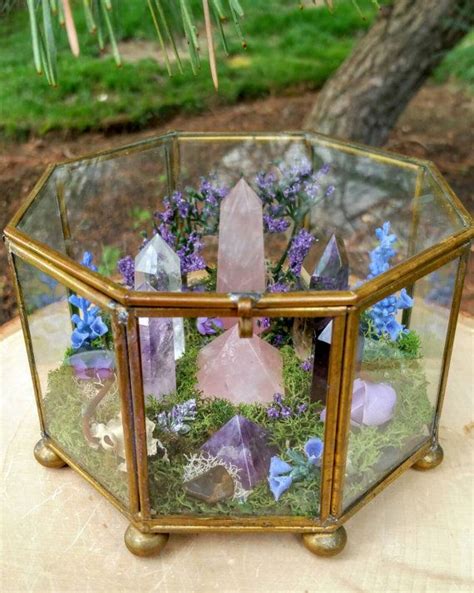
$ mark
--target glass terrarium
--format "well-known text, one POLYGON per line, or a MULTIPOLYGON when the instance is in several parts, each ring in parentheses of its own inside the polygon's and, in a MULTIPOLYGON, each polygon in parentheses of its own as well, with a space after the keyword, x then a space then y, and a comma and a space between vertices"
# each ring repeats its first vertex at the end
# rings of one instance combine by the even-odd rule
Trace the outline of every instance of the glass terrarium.
POLYGON ((42 433, 34 454, 45 467, 71 466, 113 503, 131 522, 124 539, 131 552, 144 556, 161 550, 171 532, 263 530, 299 532, 312 552, 328 556, 341 550, 346 542, 344 522, 404 470, 434 468, 442 459, 438 428, 472 228, 471 219, 432 163, 397 156, 310 133, 254 134, 169 134, 130 146, 51 166, 5 231, 15 277, 42 433))

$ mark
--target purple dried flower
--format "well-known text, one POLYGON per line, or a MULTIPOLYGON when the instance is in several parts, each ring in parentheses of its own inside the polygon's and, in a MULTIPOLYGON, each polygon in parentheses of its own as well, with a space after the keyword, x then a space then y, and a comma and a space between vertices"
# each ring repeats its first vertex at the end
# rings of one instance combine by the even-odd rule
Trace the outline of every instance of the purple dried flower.
POLYGON ((223 324, 221 320, 217 318, 199 317, 196 321, 196 325, 199 333, 202 335, 211 335, 215 334, 223 329, 223 324))
POLYGON ((308 372, 312 370, 313 363, 313 359, 314 358, 310 357, 301 363, 300 368, 305 371, 308 372))
POLYGON ((264 228, 266 232, 275 233, 279 233, 284 232, 289 228, 290 222, 283 218, 275 218, 269 215, 263 215, 264 228))
POLYGON ((203 244, 200 236, 196 232, 192 232, 188 237, 186 242, 177 252, 181 262, 181 272, 184 274, 194 271, 205 269, 206 263, 200 253, 203 247, 203 244))
POLYGON ((258 325, 262 331, 266 331, 270 328, 271 324, 270 319, 269 317, 264 317, 257 320, 258 325))
POLYGON ((166 224, 170 223, 173 219, 173 210, 169 207, 162 212, 160 213, 155 213, 155 217, 157 217, 161 222, 166 224))
POLYGON ((158 227, 158 231, 163 240, 171 247, 173 248, 175 247, 176 239, 174 235, 168 227, 167 225, 163 224, 162 224, 158 227))
POLYGON ((129 288, 134 288, 134 280, 135 266, 134 259, 130 256, 126 256, 120 259, 117 264, 117 268, 122 277, 124 284, 129 288))
POLYGON ((270 293, 289 292, 289 285, 281 281, 278 281, 268 287, 268 290, 270 293))
POLYGON ((278 409, 277 408, 272 406, 267 409, 267 414, 268 418, 274 419, 278 418, 280 414, 278 409))
POLYGON ((272 340, 273 345, 277 346, 281 346, 283 344, 284 340, 284 336, 280 334, 276 334, 273 338, 273 342, 272 340))
POLYGON ((191 205, 186 199, 180 191, 175 191, 171 197, 171 201, 178 213, 181 218, 186 218, 190 211, 191 205))
POLYGON ((308 407, 306 403, 302 403, 297 406, 297 414, 300 415, 306 412, 306 411, 308 407))
POLYGON ((282 404, 283 398, 283 394, 277 392, 277 393, 274 394, 273 399, 275 403, 281 406, 282 404))
POLYGON ((315 174, 315 179, 319 180, 322 177, 326 176, 329 172, 331 168, 331 166, 329 163, 325 163, 315 174))
POLYGON ((256 177, 256 184, 259 191, 259 196, 261 200, 265 203, 271 203, 275 197, 276 193, 276 176, 272 173, 259 172, 256 177))
POLYGON ((330 197, 335 191, 335 186, 333 185, 329 185, 326 190, 325 195, 325 197, 330 197))
POLYGON ((311 246, 314 243, 315 239, 309 232, 302 228, 295 237, 294 237, 289 250, 288 257, 291 271, 296 275, 300 274, 303 261, 308 253, 311 246))
POLYGON ((281 409, 280 413, 283 419, 284 418, 290 418, 292 415, 292 409, 287 406, 282 406, 281 409))

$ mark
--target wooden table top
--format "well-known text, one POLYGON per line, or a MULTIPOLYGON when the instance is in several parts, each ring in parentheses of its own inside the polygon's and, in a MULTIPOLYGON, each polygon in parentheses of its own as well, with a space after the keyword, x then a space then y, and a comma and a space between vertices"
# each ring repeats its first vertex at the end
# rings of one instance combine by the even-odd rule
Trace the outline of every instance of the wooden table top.
POLYGON ((347 523, 348 543, 341 555, 331 559, 318 558, 306 551, 298 537, 291 534, 237 534, 174 535, 160 557, 143 559, 132 556, 122 543, 127 520, 71 469, 47 470, 34 461, 32 450, 40 435, 25 349, 17 320, 0 329, 0 390, 1 394, 0 459, 2 470, 0 535, 1 547, 0 590, 5 593, 132 592, 190 593, 233 592, 251 593, 376 592, 428 593, 473 591, 472 569, 473 547, 473 366, 474 323, 461 318, 458 328, 440 433, 445 459, 441 466, 429 472, 408 471, 347 523))

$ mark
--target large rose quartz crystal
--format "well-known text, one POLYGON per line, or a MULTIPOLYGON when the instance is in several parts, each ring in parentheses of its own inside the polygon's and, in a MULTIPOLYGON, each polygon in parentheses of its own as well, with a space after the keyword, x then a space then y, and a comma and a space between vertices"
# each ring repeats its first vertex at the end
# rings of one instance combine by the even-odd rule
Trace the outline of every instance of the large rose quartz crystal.
POLYGON ((271 402, 275 393, 283 393, 282 360, 280 352, 274 347, 255 335, 251 338, 239 338, 238 326, 234 326, 204 347, 200 352, 198 358, 198 387, 206 397, 226 399, 234 403, 271 402))
MULTIPOLYGON (((372 383, 358 378, 354 381, 351 408, 351 424, 355 426, 378 426, 387 422, 392 418, 397 399, 397 395, 394 389, 390 385, 383 383, 372 383)), ((325 421, 326 415, 326 407, 321 413, 320 417, 322 421, 325 421)))
MULTIPOLYGON (((243 177, 222 201, 220 208, 218 254, 217 271, 217 291, 226 293, 233 292, 263 292, 266 286, 265 279, 264 248, 263 214, 261 201, 243 177)), ((224 318, 222 321, 226 329, 238 323, 236 318, 224 318)), ((254 331, 258 331, 256 323, 254 331)))

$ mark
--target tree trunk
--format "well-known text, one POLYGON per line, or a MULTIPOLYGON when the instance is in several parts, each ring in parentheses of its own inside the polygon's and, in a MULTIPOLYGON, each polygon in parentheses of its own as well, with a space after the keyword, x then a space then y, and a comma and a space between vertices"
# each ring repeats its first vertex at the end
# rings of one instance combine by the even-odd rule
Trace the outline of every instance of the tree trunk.
POLYGON ((381 145, 386 141, 390 131, 411 98, 447 52, 467 33, 474 20, 473 0, 395 0, 394 4, 382 8, 378 19, 350 56, 325 85, 305 123, 305 128, 339 137, 374 145, 381 145))

